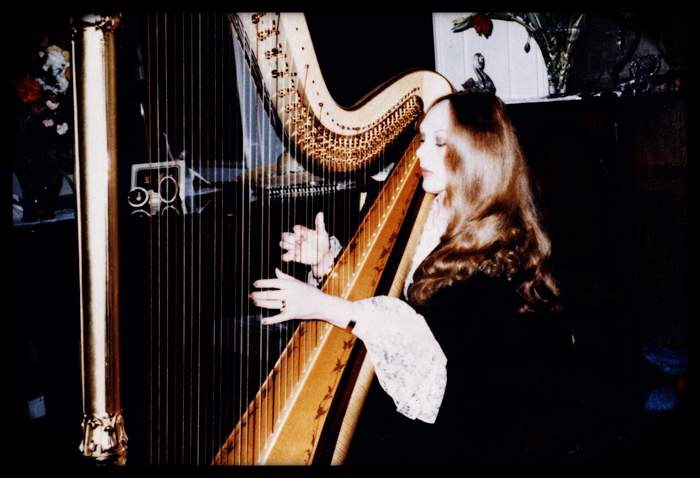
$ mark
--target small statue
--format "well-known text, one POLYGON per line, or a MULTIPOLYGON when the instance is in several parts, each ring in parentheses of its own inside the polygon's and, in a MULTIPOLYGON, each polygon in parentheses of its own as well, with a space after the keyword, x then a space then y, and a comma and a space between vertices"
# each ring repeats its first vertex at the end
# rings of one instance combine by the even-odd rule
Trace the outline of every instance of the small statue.
POLYGON ((470 78, 464 83, 462 85, 463 89, 468 92, 478 92, 495 94, 496 90, 495 84, 484 70, 485 66, 485 57, 480 53, 476 53, 474 56, 473 65, 476 79, 470 78))

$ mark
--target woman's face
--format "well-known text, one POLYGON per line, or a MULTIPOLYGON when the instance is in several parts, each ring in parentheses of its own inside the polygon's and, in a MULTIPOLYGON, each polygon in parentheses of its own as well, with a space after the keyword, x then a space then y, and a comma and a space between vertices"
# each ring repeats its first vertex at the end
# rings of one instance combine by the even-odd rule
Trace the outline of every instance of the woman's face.
POLYGON ((447 101, 442 101, 429 110, 419 128, 421 143, 416 153, 418 157, 423 177, 422 187, 426 192, 438 194, 444 191, 447 185, 447 172, 445 163, 447 138, 447 133, 449 125, 449 106, 447 101))

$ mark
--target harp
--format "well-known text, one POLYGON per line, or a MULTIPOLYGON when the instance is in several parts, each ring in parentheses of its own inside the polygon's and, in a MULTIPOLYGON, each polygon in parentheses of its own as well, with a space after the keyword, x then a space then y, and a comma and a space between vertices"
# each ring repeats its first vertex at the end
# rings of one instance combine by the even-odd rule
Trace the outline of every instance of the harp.
POLYGON ((412 71, 385 82, 349 109, 336 104, 325 85, 303 14, 242 13, 226 15, 154 14, 140 19, 84 15, 74 39, 79 236, 80 242, 83 404, 83 455, 94 460, 125 462, 128 436, 129 461, 157 463, 234 464, 305 464, 343 461, 372 371, 352 333, 321 322, 305 321, 264 328, 258 323, 264 313, 247 300, 252 282, 280 267, 303 278, 304 270, 279 261, 279 233, 301 222, 311 226, 317 210, 326 212, 328 231, 342 238, 343 249, 322 287, 326 292, 353 300, 379 294, 399 294, 418 229, 432 198, 420 195, 413 127, 418 117, 436 98, 453 90, 448 81, 432 71, 412 71), (139 24, 142 97, 127 95, 140 114, 116 124, 126 100, 116 101, 120 75, 116 42, 129 20, 139 24), (142 148, 133 133, 142 126, 142 148))

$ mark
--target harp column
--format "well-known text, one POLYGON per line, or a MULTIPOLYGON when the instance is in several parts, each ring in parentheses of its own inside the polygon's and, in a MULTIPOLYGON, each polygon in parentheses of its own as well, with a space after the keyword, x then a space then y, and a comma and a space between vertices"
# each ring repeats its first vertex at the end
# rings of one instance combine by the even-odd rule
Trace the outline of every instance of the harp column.
POLYGON ((91 461, 125 463, 127 443, 121 407, 119 358, 119 297, 116 118, 115 31, 119 22, 119 16, 85 15, 75 20, 72 43, 74 67, 75 158, 79 252, 81 333, 81 364, 83 411, 83 435, 80 447, 81 454, 91 461))

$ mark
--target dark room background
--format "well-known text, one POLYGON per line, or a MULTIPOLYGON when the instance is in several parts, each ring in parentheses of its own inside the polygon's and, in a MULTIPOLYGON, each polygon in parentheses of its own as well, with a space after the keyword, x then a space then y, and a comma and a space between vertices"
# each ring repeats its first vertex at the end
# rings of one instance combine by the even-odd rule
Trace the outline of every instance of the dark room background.
MULTIPOLYGON (((581 351, 580 381, 588 414, 581 461, 611 461, 651 457, 657 451, 662 458, 685 456, 686 446, 688 327, 688 86, 685 82, 679 91, 620 97, 611 94, 571 101, 510 104, 509 110, 540 190, 548 227, 552 234, 556 267, 566 301, 567 313, 581 351), (671 392, 676 401, 669 410, 648 409, 650 396, 659 389, 671 392), (668 354, 655 362, 649 357, 668 354)), ((13 423, 18 435, 12 439, 22 459, 36 460, 36 444, 57 462, 75 462, 80 435, 81 403, 76 223, 74 218, 12 225, 8 257, 15 345, 13 423), (34 420, 29 419, 27 402, 44 396, 46 415, 34 420)), ((307 21, 328 89, 340 105, 350 106, 391 77, 411 68, 434 69, 432 18, 430 13, 403 16, 335 15, 307 14, 307 21)), ((64 49, 70 47, 69 13, 22 18, 13 45, 11 94, 30 68, 34 52, 43 44, 60 44, 64 49)), ((666 38, 666 58, 681 78, 688 78, 687 23, 677 14, 654 25, 647 16, 642 24, 652 38, 666 38)), ((593 37, 605 38, 603 26, 582 36, 571 84, 582 93, 603 75, 590 52, 603 46, 593 37)), ((74 195, 62 195, 60 209, 75 208, 74 195)))

